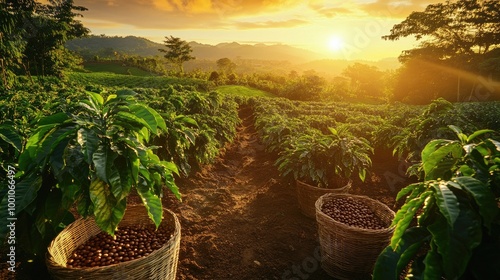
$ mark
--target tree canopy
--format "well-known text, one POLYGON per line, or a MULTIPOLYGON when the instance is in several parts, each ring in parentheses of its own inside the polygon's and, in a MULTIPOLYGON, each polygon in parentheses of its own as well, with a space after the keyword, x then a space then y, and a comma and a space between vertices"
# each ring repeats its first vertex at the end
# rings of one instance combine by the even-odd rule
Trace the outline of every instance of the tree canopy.
POLYGON ((159 51, 165 53, 164 57, 170 62, 177 66, 180 73, 184 73, 183 64, 185 62, 195 59, 195 57, 191 56, 192 50, 191 46, 187 42, 176 37, 170 36, 166 36, 164 42, 167 49, 159 49, 159 51))
POLYGON ((500 2, 497 0, 460 0, 428 5, 424 12, 413 12, 402 22, 393 27, 390 34, 382 37, 384 40, 397 40, 404 37, 413 36, 422 43, 417 48, 410 50, 404 51, 400 58, 403 61, 416 56, 432 57, 440 59, 447 59, 464 55, 484 54, 500 46, 500 2))
POLYGON ((420 104, 427 103, 438 97, 443 97, 450 101, 463 101, 500 99, 500 89, 497 82, 500 72, 500 2, 496 0, 448 0, 447 2, 428 5, 424 11, 418 12, 413 12, 402 22, 393 26, 389 35, 383 36, 385 40, 396 40, 406 37, 414 36, 420 43, 416 48, 403 51, 399 58, 405 65, 399 70, 400 75, 394 93, 395 99, 420 104))
POLYGON ((68 40, 86 35, 90 31, 74 18, 82 16, 78 13, 87 9, 80 6, 75 6, 73 0, 51 0, 45 5, 32 0, 9 0, 0 2, 0 69, 3 87, 8 87, 15 74, 22 73, 28 74, 32 72, 38 75, 60 75, 62 70, 75 60, 74 56, 65 48, 64 44, 68 40))

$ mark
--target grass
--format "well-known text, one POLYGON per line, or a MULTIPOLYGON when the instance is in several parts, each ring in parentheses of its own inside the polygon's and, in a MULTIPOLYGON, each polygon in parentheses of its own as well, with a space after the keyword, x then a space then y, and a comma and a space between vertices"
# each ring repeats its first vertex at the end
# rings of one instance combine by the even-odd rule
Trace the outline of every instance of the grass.
POLYGON ((250 97, 276 97, 272 94, 261 90, 250 88, 245 86, 227 85, 223 85, 225 86, 220 86, 215 89, 222 94, 226 94, 243 96, 250 97))
POLYGON ((117 74, 137 76, 154 76, 154 74, 135 67, 124 66, 119 63, 113 62, 94 62, 92 63, 85 63, 84 69, 91 72, 105 72, 117 74))
POLYGON ((91 73, 71 72, 68 75, 70 81, 84 85, 98 85, 106 87, 133 88, 154 88, 158 89, 165 88, 171 85, 177 84, 185 86, 192 86, 201 91, 206 91, 208 88, 208 82, 204 80, 189 78, 166 77, 162 76, 140 76, 116 74, 107 72, 95 72, 91 73))

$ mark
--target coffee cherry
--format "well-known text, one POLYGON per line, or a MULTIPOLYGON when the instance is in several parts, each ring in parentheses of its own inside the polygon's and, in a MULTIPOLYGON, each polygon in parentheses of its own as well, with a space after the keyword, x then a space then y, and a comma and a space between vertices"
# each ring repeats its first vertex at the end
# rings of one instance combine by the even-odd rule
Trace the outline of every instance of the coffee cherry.
POLYGON ((118 229, 113 237, 105 233, 101 233, 91 238, 86 242, 76 248, 67 262, 67 268, 76 268, 99 267, 132 260, 143 257, 160 248, 171 238, 172 232, 164 228, 160 228, 157 230, 152 226, 145 226, 141 227, 123 227, 118 229))
POLYGON ((325 202, 322 206, 321 211, 335 220, 349 226, 365 229, 379 230, 387 227, 373 212, 368 206, 361 201, 351 197, 337 197, 325 202))

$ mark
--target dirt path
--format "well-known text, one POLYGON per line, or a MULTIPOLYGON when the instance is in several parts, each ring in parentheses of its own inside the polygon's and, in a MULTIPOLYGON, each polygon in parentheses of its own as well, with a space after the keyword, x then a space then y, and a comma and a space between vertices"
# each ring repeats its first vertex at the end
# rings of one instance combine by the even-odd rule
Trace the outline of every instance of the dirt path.
POLYGON ((235 140, 217 161, 189 178, 177 182, 183 193, 183 203, 174 202, 167 206, 178 214, 182 227, 182 237, 178 273, 178 279, 304 279, 330 279, 319 266, 319 255, 315 221, 302 215, 298 209, 294 186, 281 179, 274 165, 275 157, 265 152, 264 146, 259 143, 257 134, 253 126, 253 118, 251 108, 241 108, 240 115, 242 122, 235 140))

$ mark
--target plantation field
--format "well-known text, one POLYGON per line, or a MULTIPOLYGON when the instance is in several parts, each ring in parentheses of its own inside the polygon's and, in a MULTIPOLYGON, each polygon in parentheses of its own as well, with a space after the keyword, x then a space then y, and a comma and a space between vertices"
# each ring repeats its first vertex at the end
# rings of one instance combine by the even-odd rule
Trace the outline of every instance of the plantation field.
MULTIPOLYGON (((136 141, 148 139, 153 147, 149 155, 175 165, 177 186, 160 201, 164 207, 172 209, 181 220, 183 231, 178 277, 184 279, 288 279, 308 277, 312 279, 330 279, 319 265, 316 223, 301 213, 298 207, 294 180, 299 179, 319 186, 332 186, 332 177, 339 175, 353 179, 352 194, 366 195, 382 202, 394 210, 399 209, 394 200, 398 191, 417 179, 404 173, 409 165, 420 160, 420 153, 425 143, 438 138, 455 139, 448 125, 458 125, 467 135, 478 129, 492 129, 488 136, 499 140, 500 122, 500 102, 470 103, 452 103, 439 99, 426 106, 395 104, 373 105, 360 103, 295 101, 270 96, 264 92, 241 86, 226 86, 207 91, 198 90, 206 83, 202 80, 121 75, 102 73, 69 73, 70 87, 42 79, 37 86, 22 85, 7 93, 0 101, 1 115, 0 136, 2 166, 15 165, 24 168, 52 170, 67 180, 88 166, 82 161, 70 162, 61 148, 82 145, 80 150, 93 146, 102 131, 110 134, 105 137, 118 142, 108 153, 123 148, 117 156, 109 156, 109 160, 132 158, 147 153, 128 150, 134 143, 113 133, 146 125, 169 133, 145 134, 144 129, 137 130, 131 137, 143 136, 136 141), (97 117, 106 115, 91 105, 114 100, 118 96, 123 99, 115 109, 120 111, 114 124, 102 126, 103 121, 97 117), (87 125, 92 132, 75 134, 80 125, 87 125), (73 141, 64 138, 79 134, 86 135, 73 141), (70 119, 78 116, 85 117, 74 122, 70 119), (179 191, 184 201, 176 200, 179 191), (140 104, 126 103, 136 99, 140 104), (20 157, 22 150, 30 151, 20 157)), ((62 194, 64 187, 41 188, 42 178, 27 183, 22 181, 17 185, 16 194, 22 196, 34 186, 40 192, 32 195, 33 203, 25 201, 17 206, 25 211, 35 207, 34 216, 26 215, 17 222, 33 228, 31 232, 24 233, 23 238, 40 238, 34 220, 45 221, 45 226, 59 230, 62 222, 52 226, 51 217, 59 212, 46 208, 43 199, 50 193, 62 194)), ((21 275, 46 275, 42 267, 29 263, 21 263, 21 275)), ((28 249, 43 249, 51 239, 50 233, 45 232, 45 239, 28 249)), ((142 198, 133 192, 125 203, 142 203, 142 198)), ((88 180, 89 176, 77 176, 81 180, 88 180)), ((104 106, 102 112, 110 112, 104 106)))
POLYGON ((68 73, 68 80, 79 85, 86 86, 96 85, 104 87, 135 88, 166 88, 171 85, 192 86, 199 90, 205 91, 208 90, 209 85, 207 81, 198 79, 190 78, 162 77, 164 76, 139 76, 99 72, 91 73, 72 72, 68 73))
POLYGON ((92 72, 105 72, 109 73, 125 75, 140 76, 155 76, 155 75, 143 70, 136 67, 128 66, 124 65, 114 62, 99 62, 91 63, 93 62, 88 62, 84 64, 84 70, 92 72))
POLYGON ((217 91, 223 94, 227 94, 236 95, 244 97, 273 97, 274 95, 270 93, 258 89, 254 89, 249 87, 243 86, 226 85, 224 86, 220 86, 216 88, 217 91))

